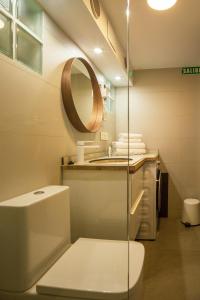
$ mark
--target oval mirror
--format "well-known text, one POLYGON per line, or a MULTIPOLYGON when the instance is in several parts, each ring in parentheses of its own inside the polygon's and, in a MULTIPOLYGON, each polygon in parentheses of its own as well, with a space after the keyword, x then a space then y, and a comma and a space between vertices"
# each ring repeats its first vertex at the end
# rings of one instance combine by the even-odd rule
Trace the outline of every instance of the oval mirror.
POLYGON ((76 129, 82 132, 96 132, 100 128, 103 116, 103 101, 100 90, 98 82, 95 74, 91 66, 85 59, 81 58, 72 58, 67 61, 64 68, 62 76, 62 80, 61 84, 62 94, 65 110, 71 122, 76 129))

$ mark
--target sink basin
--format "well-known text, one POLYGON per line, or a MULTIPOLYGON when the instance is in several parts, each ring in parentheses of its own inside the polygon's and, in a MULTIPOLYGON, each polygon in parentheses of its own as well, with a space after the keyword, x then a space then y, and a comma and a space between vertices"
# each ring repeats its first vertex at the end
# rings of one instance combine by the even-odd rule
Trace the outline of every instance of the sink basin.
POLYGON ((128 163, 128 161, 131 162, 134 160, 130 158, 129 159, 125 157, 126 158, 120 158, 112 157, 110 158, 102 158, 90 160, 89 163, 94 164, 107 164, 122 163, 128 163))

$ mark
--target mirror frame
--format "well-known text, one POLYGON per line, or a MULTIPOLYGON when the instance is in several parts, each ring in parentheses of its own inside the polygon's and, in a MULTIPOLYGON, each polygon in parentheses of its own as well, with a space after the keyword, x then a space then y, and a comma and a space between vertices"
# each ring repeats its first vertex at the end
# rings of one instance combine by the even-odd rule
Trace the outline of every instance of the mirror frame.
POLYGON ((93 133, 97 132, 100 128, 102 123, 103 117, 103 100, 98 82, 95 74, 92 68, 88 62, 84 58, 78 57, 74 57, 66 61, 63 71, 61 82, 61 88, 63 101, 65 110, 69 119, 73 125, 78 131, 83 132, 88 132, 93 133), (82 62, 86 68, 90 76, 93 93, 93 106, 91 115, 89 120, 87 124, 84 124, 79 116, 77 111, 75 105, 72 94, 71 78, 72 70, 72 65, 75 60, 78 60, 82 62))

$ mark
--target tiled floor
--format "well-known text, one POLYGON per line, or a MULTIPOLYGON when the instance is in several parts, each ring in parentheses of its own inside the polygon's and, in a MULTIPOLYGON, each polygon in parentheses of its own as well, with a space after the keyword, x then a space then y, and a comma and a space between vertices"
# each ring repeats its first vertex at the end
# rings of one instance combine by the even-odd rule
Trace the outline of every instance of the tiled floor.
POLYGON ((159 233, 156 241, 147 241, 143 242, 146 252, 144 271, 144 300, 200 300, 200 226, 189 228, 185 228, 185 226, 180 223, 180 220, 172 219, 161 219, 159 233))

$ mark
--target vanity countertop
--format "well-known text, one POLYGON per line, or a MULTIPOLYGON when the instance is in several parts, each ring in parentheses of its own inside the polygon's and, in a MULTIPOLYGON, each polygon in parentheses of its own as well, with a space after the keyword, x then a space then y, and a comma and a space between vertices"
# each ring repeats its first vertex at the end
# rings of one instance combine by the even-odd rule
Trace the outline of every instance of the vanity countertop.
MULTIPOLYGON (((88 161, 84 161, 86 162, 83 164, 79 164, 65 165, 67 164, 60 166, 65 170, 127 170, 128 166, 127 162, 109 162, 99 164, 98 161, 96 164, 95 162, 91 163, 92 160, 88 161)), ((156 151, 154 152, 149 153, 142 155, 135 155, 130 157, 131 161, 129 163, 129 173, 134 173, 146 162, 156 161, 158 158, 158 152, 156 151)), ((126 157, 116 156, 112 156, 112 158, 117 158, 115 159, 124 158, 126 157)), ((105 156, 97 159, 109 159, 109 158, 105 156)))

